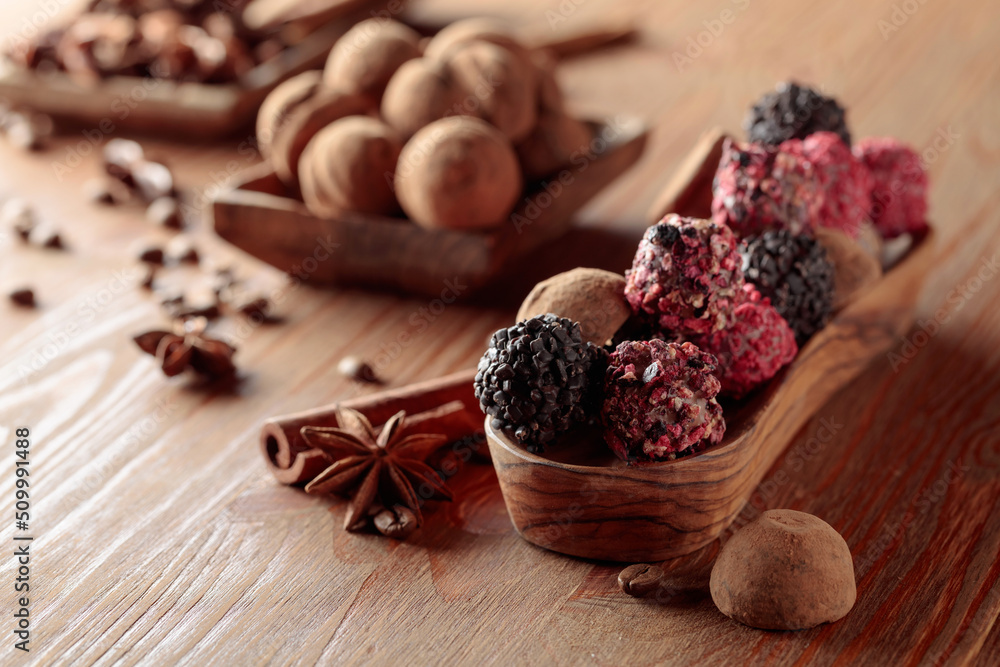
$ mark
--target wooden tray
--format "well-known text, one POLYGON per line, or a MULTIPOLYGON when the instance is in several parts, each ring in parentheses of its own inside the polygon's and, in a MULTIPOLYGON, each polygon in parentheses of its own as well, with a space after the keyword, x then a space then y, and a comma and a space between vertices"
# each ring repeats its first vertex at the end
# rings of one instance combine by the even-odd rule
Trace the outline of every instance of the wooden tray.
POLYGON ((248 72, 240 83, 222 84, 204 84, 135 77, 112 77, 87 86, 62 72, 41 73, 25 70, 0 58, 0 97, 17 106, 23 106, 51 115, 62 124, 98 128, 104 133, 125 131, 191 139, 221 139, 251 130, 259 106, 268 93, 284 80, 303 71, 321 67, 334 43, 354 24, 385 4, 385 0, 342 0, 323 15, 331 21, 317 28, 303 26, 302 30, 311 31, 294 46, 248 72))
MULTIPOLYGON (((531 453, 486 425, 487 440, 507 507, 514 525, 526 541, 568 555, 623 562, 658 561, 690 553, 714 541, 733 521, 770 467, 804 424, 840 389, 856 378, 872 360, 892 348, 914 323, 913 310, 934 251, 930 233, 915 241, 905 258, 882 278, 841 311, 801 349, 795 361, 771 381, 765 389, 743 403, 724 405, 728 431, 722 443, 697 455, 670 462, 628 467, 611 453, 595 430, 569 434, 542 455, 531 453)), ((704 136, 651 215, 654 220, 671 211, 708 218, 712 175, 718 163, 722 132, 713 131, 704 136)))
POLYGON ((449 283, 464 285, 461 296, 465 297, 497 275, 505 263, 567 232, 574 214, 593 197, 637 161, 645 147, 647 131, 643 123, 632 117, 618 117, 612 122, 594 123, 596 132, 607 139, 607 148, 584 166, 572 165, 566 169, 570 176, 547 189, 540 183, 530 185, 510 220, 496 232, 480 233, 425 229, 401 219, 352 214, 336 219, 316 218, 299 199, 292 198, 273 172, 257 169, 248 173, 233 189, 221 194, 213 204, 215 232, 232 244, 274 266, 318 284, 352 285, 390 289, 428 296, 439 296, 449 283), (556 184, 562 191, 553 195, 556 184))

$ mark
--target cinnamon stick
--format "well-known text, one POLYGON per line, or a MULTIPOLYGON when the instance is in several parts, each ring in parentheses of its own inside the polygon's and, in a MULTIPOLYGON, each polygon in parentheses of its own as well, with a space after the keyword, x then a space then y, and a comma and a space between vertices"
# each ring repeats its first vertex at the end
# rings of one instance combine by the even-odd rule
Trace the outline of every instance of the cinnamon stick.
POLYGON ((289 415, 280 416, 267 420, 262 427, 260 438, 261 450, 272 474, 283 484, 302 486, 318 474, 330 463, 319 450, 311 448, 301 435, 302 426, 337 427, 336 410, 341 407, 352 408, 364 414, 373 425, 380 426, 399 410, 405 410, 408 416, 404 428, 405 432, 442 433, 452 442, 483 432, 483 417, 472 387, 476 370, 467 370, 436 379, 372 394, 289 415))

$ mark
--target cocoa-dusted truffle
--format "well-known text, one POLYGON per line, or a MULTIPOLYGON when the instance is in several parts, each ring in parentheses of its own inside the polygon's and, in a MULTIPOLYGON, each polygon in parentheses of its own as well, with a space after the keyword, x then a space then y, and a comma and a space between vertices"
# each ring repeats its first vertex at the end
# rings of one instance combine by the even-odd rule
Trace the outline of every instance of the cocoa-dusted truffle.
POLYGON ((736 533, 722 548, 711 572, 710 589, 713 600, 722 613, 751 627, 773 630, 792 630, 807 629, 843 618, 853 608, 857 593, 851 552, 843 537, 826 522, 810 514, 786 509, 767 511, 736 533))
POLYGON ((297 75, 283 82, 267 95, 258 112, 256 123, 256 137, 259 151, 265 159, 269 159, 272 153, 272 142, 282 126, 287 122, 290 114, 299 106, 314 96, 319 88, 322 78, 322 72, 311 70, 297 75))
POLYGON ((625 461, 636 462, 671 460, 700 450, 707 446, 721 441, 725 431, 725 421, 716 398, 721 384, 715 375, 716 359, 689 342, 680 344, 653 340, 647 342, 629 341, 621 343, 611 355, 605 376, 604 397, 601 414, 605 440, 617 456, 625 461))
POLYGON ((781 150, 790 154, 801 155, 802 159, 812 164, 816 171, 824 195, 817 215, 816 226, 838 229, 856 239, 859 235, 862 224, 868 216, 872 185, 870 172, 866 166, 852 154, 849 148, 836 134, 829 132, 816 132, 800 142, 792 140, 781 145, 781 150))
POLYGON ((870 178, 866 169, 835 134, 820 131, 803 140, 791 139, 775 147, 753 144, 741 145, 727 139, 714 181, 712 208, 714 220, 728 224, 741 238, 772 229, 787 229, 796 234, 806 233, 818 226, 838 228, 856 238, 867 213, 870 191, 870 178))
POLYGON ((854 148, 854 153, 870 172, 872 181, 870 217, 881 236, 885 238, 893 238, 905 233, 916 233, 926 229, 927 194, 928 180, 920 156, 911 148, 895 139, 886 137, 876 138, 863 138, 854 148))
POLYGON ((605 345, 628 319, 632 311, 624 296, 625 278, 619 274, 592 268, 577 268, 570 271, 559 274, 536 284, 522 304, 517 315, 517 320, 521 321, 535 316, 551 313, 579 323, 583 340, 599 346, 605 345))
POLYGON ((514 143, 519 142, 527 137, 536 125, 538 109, 536 72, 533 62, 519 57, 504 47, 485 41, 473 41, 456 46, 449 55, 447 65, 452 77, 464 94, 462 113, 480 117, 496 127, 514 143))
POLYGON ((582 340, 579 325, 567 319, 548 314, 520 322, 493 335, 488 350, 480 360, 475 381, 475 394, 483 411, 490 416, 493 429, 503 430, 518 441, 532 449, 542 448, 575 423, 585 419, 584 401, 590 386, 591 365, 597 355, 597 350, 582 340))
POLYGON ((516 147, 518 157, 526 178, 530 180, 538 180, 552 175, 571 164, 574 159, 588 153, 593 134, 591 127, 584 122, 561 111, 551 111, 543 110, 539 115, 537 124, 529 136, 516 147))
POLYGON ((812 237, 805 235, 794 235, 786 230, 778 230, 747 239, 740 245, 740 252, 743 257, 743 268, 746 281, 754 285, 771 303, 793 329, 798 345, 802 346, 812 335, 826 324, 832 312, 834 300, 834 269, 823 246, 812 237))
POLYGON ((768 299, 760 295, 756 288, 749 284, 744 286, 747 298, 734 309, 735 322, 730 328, 703 336, 692 338, 691 342, 717 358, 722 395, 740 399, 770 379, 783 367, 794 359, 798 351, 794 333, 786 321, 770 303, 768 299))
POLYGON ((445 64, 426 58, 418 58, 404 62, 390 79, 381 101, 381 114, 386 123, 392 127, 405 139, 411 137, 420 129, 437 120, 462 113, 464 94, 445 64))
POLYGON ((522 176, 512 147, 506 137, 495 128, 482 120, 465 116, 457 116, 438 120, 417 132, 405 145, 400 155, 394 179, 396 194, 403 209, 413 221, 424 227, 466 230, 481 230, 499 226, 511 212, 522 191, 522 176))
POLYGON ((736 238, 726 224, 669 214, 647 230, 640 244, 627 277, 625 295, 634 313, 668 332, 684 334, 702 334, 723 329, 731 324, 733 309, 741 294, 743 276, 736 238))
POLYGON ((846 145, 850 146, 851 138, 846 122, 845 111, 833 98, 825 96, 811 88, 792 82, 778 84, 775 91, 765 94, 751 107, 744 124, 749 141, 774 146, 792 138, 803 139, 817 131, 827 131, 836 133, 846 145))
POLYGON ((399 210, 390 179, 395 169, 402 146, 401 140, 393 130, 377 119, 365 116, 350 116, 333 122, 321 131, 310 141, 300 160, 299 177, 304 201, 312 212, 323 217, 333 217, 344 211, 389 215, 399 210))
POLYGON ((323 75, 324 83, 331 88, 357 93, 380 99, 390 79, 404 62, 420 57, 420 35, 409 27, 397 21, 374 18, 360 22, 350 29, 336 42, 326 62, 323 75))

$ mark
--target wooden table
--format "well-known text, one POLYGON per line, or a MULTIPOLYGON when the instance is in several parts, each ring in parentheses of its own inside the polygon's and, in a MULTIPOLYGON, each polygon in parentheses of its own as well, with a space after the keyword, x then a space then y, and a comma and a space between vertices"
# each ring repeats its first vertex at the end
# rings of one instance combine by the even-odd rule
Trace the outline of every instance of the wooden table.
MULTIPOLYGON (((439 308, 434 302, 351 290, 282 289, 285 324, 241 331, 231 322, 222 331, 237 338, 246 379, 233 394, 209 394, 163 376, 128 338, 164 321, 155 300, 136 287, 135 245, 158 237, 135 208, 104 209, 85 203, 81 184, 98 173, 94 136, 61 137, 45 154, 25 154, 0 142, 0 192, 27 198, 68 237, 68 253, 23 248, 5 228, 0 247, 0 287, 33 284, 41 305, 36 313, 0 303, 0 430, 3 442, 0 491, 4 628, 13 627, 14 530, 14 426, 31 429, 31 653, 18 652, 5 628, 0 664, 298 664, 360 662, 403 664, 559 663, 614 664, 998 664, 1000 646, 1000 326, 998 262, 1000 247, 1000 6, 994 3, 724 1, 709 3, 596 0, 569 3, 491 0, 481 10, 506 14, 540 31, 581 29, 610 17, 636 16, 644 29, 640 43, 567 63, 560 74, 575 108, 638 113, 657 126, 644 161, 581 213, 582 230, 531 262, 537 275, 585 262, 623 271, 646 220, 645 211, 702 130, 715 123, 737 131, 747 104, 776 81, 793 76, 819 85, 848 104, 854 135, 893 134, 924 150, 932 182, 931 217, 939 232, 939 258, 921 300, 918 328, 819 411, 773 468, 740 519, 749 520, 763 509, 787 507, 818 514, 843 534, 855 555, 858 604, 843 621, 807 632, 781 633, 755 631, 721 616, 701 587, 714 550, 673 566, 690 589, 657 601, 628 599, 616 587, 617 566, 576 560, 534 548, 513 533, 491 467, 472 466, 452 481, 459 500, 431 511, 426 527, 405 544, 339 530, 345 506, 281 487, 267 473, 255 441, 261 420, 369 391, 338 375, 335 364, 348 353, 374 360, 392 387, 474 365, 490 332, 509 321, 527 279, 493 289, 494 300, 439 308), (602 257, 586 249, 602 238, 602 257)), ((243 146, 190 146, 148 139, 147 151, 165 156, 189 188, 212 190, 257 160, 243 146)), ((204 253, 219 263, 234 257, 243 273, 281 282, 277 275, 214 240, 204 223, 197 232, 204 253)), ((3 2, 1 31, 18 32, 41 3, 3 2)), ((428 16, 463 11, 464 1, 421 2, 428 16)))

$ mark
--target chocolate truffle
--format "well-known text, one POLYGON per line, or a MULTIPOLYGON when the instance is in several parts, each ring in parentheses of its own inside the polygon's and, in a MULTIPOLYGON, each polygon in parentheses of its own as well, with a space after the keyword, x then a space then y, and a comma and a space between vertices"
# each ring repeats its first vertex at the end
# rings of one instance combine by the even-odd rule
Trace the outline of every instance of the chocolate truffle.
POLYGON ((812 164, 815 169, 824 193, 816 220, 816 226, 839 229, 853 238, 858 238, 863 222, 867 221, 872 189, 871 176, 868 168, 852 154, 849 148, 836 134, 829 132, 816 132, 800 142, 794 140, 781 144, 781 150, 789 154, 800 155, 803 160, 812 164))
POLYGON ((625 278, 619 274, 592 268, 578 268, 562 273, 536 284, 520 307, 516 318, 519 322, 535 316, 551 313, 579 323, 583 340, 601 346, 606 344, 631 315, 631 309, 624 297, 625 278))
POLYGON ((808 235, 793 235, 786 230, 778 230, 744 240, 740 247, 746 281, 754 285, 770 302, 789 324, 795 333, 797 343, 800 347, 829 320, 833 310, 835 285, 835 273, 824 246, 808 235))
POLYGON ((783 367, 794 359, 798 351, 794 332, 777 310, 750 284, 744 286, 746 300, 734 309, 735 321, 730 328, 703 336, 695 337, 690 340, 701 349, 715 356, 718 361, 718 376, 721 383, 721 394, 740 399, 770 379, 783 367))
POLYGON ((928 181, 920 156, 911 148, 892 138, 863 138, 854 148, 854 153, 870 172, 872 181, 870 217, 881 236, 885 238, 893 238, 905 233, 918 233, 927 228, 926 216, 927 206, 926 196, 928 181))
POLYGON ((328 87, 366 95, 380 100, 389 81, 402 64, 421 55, 419 33, 397 21, 373 18, 358 23, 348 31, 337 41, 328 58, 324 69, 323 80, 328 87))
POLYGON ((725 431, 725 421, 716 398, 721 384, 715 375, 716 359, 689 342, 680 344, 653 340, 647 342, 629 341, 621 343, 611 355, 605 375, 604 394, 601 416, 605 440, 614 453, 623 460, 630 462, 644 462, 670 460, 693 453, 721 441, 725 431))
POLYGON ((398 204, 394 195, 391 180, 402 146, 401 140, 393 130, 377 119, 365 116, 350 116, 333 122, 321 131, 310 141, 300 160, 299 175, 303 199, 311 211, 320 217, 333 217, 345 210, 371 214, 390 215, 398 211, 398 204))
POLYGON ((405 139, 414 135, 417 131, 433 122, 446 117, 462 114, 464 94, 444 64, 427 58, 419 58, 405 62, 390 79, 381 101, 381 114, 386 123, 392 127, 405 139))
POLYGON ((675 214, 669 214, 647 230, 640 244, 627 277, 625 296, 635 314, 666 331, 684 334, 703 334, 723 329, 733 322, 733 308, 742 295, 743 275, 736 240, 731 230, 724 224, 707 220, 681 217, 675 214))
POLYGON ((598 356, 597 349, 582 340, 578 323, 547 313, 521 322, 493 334, 488 350, 480 360, 474 384, 475 394, 483 411, 491 418, 491 426, 506 433, 529 448, 540 449, 585 417, 584 402, 590 387, 591 365, 598 356))
POLYGON ((789 139, 803 139, 817 131, 827 131, 836 133, 846 145, 850 146, 851 138, 846 123, 845 112, 835 99, 825 96, 811 88, 792 82, 778 84, 775 91, 766 94, 757 101, 750 110, 744 124, 750 142, 775 146, 789 139))
POLYGON ((539 180, 553 175, 560 170, 570 165, 574 158, 588 154, 590 144, 593 138, 593 131, 586 123, 560 111, 543 111, 539 116, 537 124, 529 136, 515 148, 526 179, 531 180, 539 180))
POLYGON ((512 147, 506 137, 495 128, 482 120, 465 116, 458 116, 438 120, 417 132, 405 145, 400 155, 394 180, 397 197, 403 209, 413 221, 424 227, 466 230, 482 230, 498 226, 508 217, 522 192, 522 176, 512 147))
POLYGON ((748 626, 771 630, 792 630, 807 629, 843 618, 856 602, 856 587, 852 556, 844 538, 827 523, 815 516, 793 510, 781 509, 767 511, 736 533, 721 549, 710 576, 710 589, 713 600, 722 613, 748 626))

